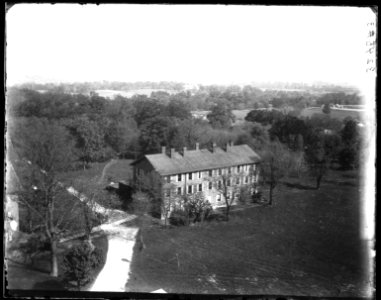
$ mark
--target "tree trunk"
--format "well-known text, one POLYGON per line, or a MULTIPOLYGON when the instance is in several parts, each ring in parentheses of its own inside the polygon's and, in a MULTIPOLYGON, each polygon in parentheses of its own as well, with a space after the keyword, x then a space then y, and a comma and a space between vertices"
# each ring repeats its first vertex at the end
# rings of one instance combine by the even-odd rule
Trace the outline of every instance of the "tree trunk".
POLYGON ((229 221, 229 213, 230 207, 228 204, 226 207, 226 213, 225 211, 226 215, 226 221, 229 221))
POLYGON ((55 240, 51 240, 51 271, 50 275, 53 277, 58 277, 58 270, 57 253, 57 243, 55 240))
POLYGON ((317 178, 316 190, 317 189, 321 188, 320 187, 321 179, 322 179, 322 175, 319 175, 317 178))
POLYGON ((273 190, 274 188, 271 184, 269 191, 269 206, 272 206, 273 202, 273 190))

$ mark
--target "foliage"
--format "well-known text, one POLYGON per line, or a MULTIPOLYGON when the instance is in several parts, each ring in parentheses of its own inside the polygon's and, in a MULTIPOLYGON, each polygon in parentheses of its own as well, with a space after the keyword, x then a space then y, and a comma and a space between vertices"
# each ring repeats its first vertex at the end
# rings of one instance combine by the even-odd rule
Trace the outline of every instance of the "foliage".
POLYGON ((192 117, 188 103, 184 101, 173 99, 168 104, 166 108, 169 117, 173 117, 181 120, 190 119, 192 117))
POLYGON ((134 119, 122 116, 123 117, 116 118, 110 122, 106 130, 105 137, 105 142, 112 147, 113 150, 120 156, 125 157, 131 156, 132 153, 134 155, 133 144, 136 143, 139 135, 137 125, 134 119))
POLYGON ((293 116, 287 115, 287 116, 274 122, 269 132, 272 138, 277 137, 279 141, 287 145, 290 149, 297 150, 303 150, 299 147, 304 144, 299 141, 301 141, 300 137, 304 138, 308 135, 309 131, 308 127, 304 121, 298 118, 293 116))
POLYGON ((93 120, 86 116, 85 116, 74 119, 68 126, 68 127, 76 140, 76 146, 79 150, 79 156, 83 163, 84 168, 91 162, 98 161, 107 160, 109 155, 107 155, 105 142, 104 138, 106 125, 102 119, 93 120))
POLYGON ((73 144, 65 128, 53 122, 50 122, 45 119, 38 119, 32 118, 26 121, 26 127, 16 129, 18 139, 15 146, 22 160, 15 166, 18 170, 20 185, 18 192, 18 199, 22 204, 23 208, 27 210, 29 215, 33 215, 33 219, 36 223, 31 230, 36 231, 43 232, 46 236, 50 244, 52 263, 52 276, 58 276, 57 255, 57 250, 56 248, 59 235, 63 231, 76 208, 76 202, 63 196, 67 194, 62 184, 58 180, 57 176, 59 172, 65 171, 69 169, 74 159, 72 152, 73 144))
POLYGON ((193 223, 197 222, 201 222, 206 219, 212 210, 212 207, 208 200, 205 199, 204 193, 200 192, 199 192, 187 197, 185 204, 185 209, 188 213, 189 218, 192 218, 193 223))
POLYGON ((291 152, 282 144, 277 140, 269 142, 265 149, 260 153, 262 160, 260 166, 261 171, 260 172, 263 182, 268 184, 269 188, 269 205, 273 205, 273 191, 284 177, 292 171, 294 167, 291 152))
POLYGON ((160 151, 162 145, 170 145, 170 138, 172 129, 171 127, 172 123, 168 118, 159 116, 155 116, 148 120, 143 124, 141 125, 140 130, 141 133, 139 138, 139 142, 140 146, 144 151, 146 153, 154 153, 160 151))
POLYGON ((341 141, 338 135, 326 134, 317 130, 315 130, 310 138, 310 140, 305 150, 305 155, 308 165, 310 172, 316 179, 316 187, 318 190, 322 178, 328 169, 332 161, 336 158, 341 145, 341 141))
POLYGON ((360 156, 362 144, 362 140, 358 124, 357 122, 351 119, 347 119, 344 126, 340 133, 343 144, 343 148, 339 154, 339 163, 343 169, 348 169, 355 168, 359 166, 360 156))
POLYGON ((129 207, 135 215, 136 214, 140 215, 151 212, 152 208, 152 201, 147 193, 145 193, 141 191, 136 191, 132 196, 132 200, 129 206, 129 207))
POLYGON ((316 100, 317 105, 330 104, 351 105, 357 105, 362 104, 361 99, 357 93, 352 93, 348 94, 344 92, 338 92, 334 93, 326 93, 324 94, 316 100))
POLYGON ((260 109, 256 110, 251 110, 245 118, 246 121, 259 123, 263 125, 268 125, 273 123, 278 120, 284 118, 283 114, 279 111, 274 109, 272 110, 265 110, 260 109))
POLYGON ((183 209, 181 209, 177 208, 172 211, 169 217, 169 222, 171 225, 178 226, 185 226, 189 224, 189 216, 188 212, 183 209))
POLYGON ((226 105, 215 105, 207 116, 208 119, 213 128, 229 128, 232 124, 234 122, 235 118, 230 108, 226 105))
POLYGON ((331 104, 327 103, 323 105, 322 111, 323 113, 328 115, 329 113, 330 115, 331 110, 330 105, 331 104))
POLYGON ((76 282, 79 291, 82 287, 93 279, 92 274, 95 268, 99 267, 104 261, 105 257, 105 253, 99 248, 95 248, 91 247, 88 243, 84 243, 78 246, 75 246, 65 254, 63 262, 64 273, 66 281, 72 281, 76 282))

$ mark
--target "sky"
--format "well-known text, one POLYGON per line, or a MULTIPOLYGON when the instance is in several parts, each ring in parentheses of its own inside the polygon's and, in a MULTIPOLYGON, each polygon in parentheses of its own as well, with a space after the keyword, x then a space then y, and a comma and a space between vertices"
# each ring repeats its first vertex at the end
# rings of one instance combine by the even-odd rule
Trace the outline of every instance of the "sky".
POLYGON ((343 7, 224 5, 151 5, 109 4, 97 5, 61 4, 18 4, 8 11, 6 17, 6 61, 7 83, 10 85, 27 81, 47 82, 54 81, 74 82, 79 81, 172 81, 207 84, 237 84, 259 81, 313 82, 346 83, 356 85, 374 75, 366 72, 367 60, 371 55, 366 53, 369 28, 368 24, 376 19, 370 8, 343 7))

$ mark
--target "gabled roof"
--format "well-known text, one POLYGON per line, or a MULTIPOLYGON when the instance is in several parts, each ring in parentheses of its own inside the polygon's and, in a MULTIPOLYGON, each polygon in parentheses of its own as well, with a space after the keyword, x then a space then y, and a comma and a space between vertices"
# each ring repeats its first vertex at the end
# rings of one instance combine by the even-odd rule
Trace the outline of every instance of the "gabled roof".
POLYGON ((166 154, 162 153, 147 155, 140 159, 132 163, 134 165, 145 159, 146 159, 159 174, 163 175, 167 175, 198 171, 221 168, 239 165, 255 163, 260 161, 260 156, 247 145, 238 145, 236 146, 230 146, 225 150, 218 147, 212 152, 206 149, 194 150, 188 150, 185 152, 185 156, 177 152, 171 157, 166 154))

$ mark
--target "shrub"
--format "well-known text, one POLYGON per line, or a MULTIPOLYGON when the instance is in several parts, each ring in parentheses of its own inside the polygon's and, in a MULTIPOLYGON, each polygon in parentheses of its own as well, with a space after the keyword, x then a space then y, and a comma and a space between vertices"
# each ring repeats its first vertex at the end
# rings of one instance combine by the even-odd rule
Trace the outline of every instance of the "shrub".
POLYGON ((169 218, 169 222, 171 225, 178 226, 184 226, 188 224, 188 219, 187 212, 184 210, 179 209, 172 211, 172 212, 169 218))
POLYGON ((93 279, 94 270, 100 266, 104 262, 105 256, 103 252, 100 248, 93 248, 87 243, 83 243, 70 249, 64 256, 63 265, 65 279, 68 281, 75 281, 77 285, 78 290, 93 279))
POLYGON ((189 217, 192 218, 194 223, 197 222, 201 222, 208 217, 208 216, 212 210, 212 207, 208 200, 206 200, 204 194, 202 193, 197 193, 187 198, 186 205, 186 209, 189 213, 189 217))

